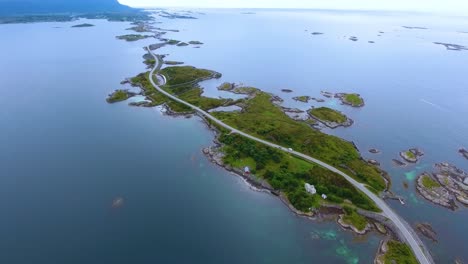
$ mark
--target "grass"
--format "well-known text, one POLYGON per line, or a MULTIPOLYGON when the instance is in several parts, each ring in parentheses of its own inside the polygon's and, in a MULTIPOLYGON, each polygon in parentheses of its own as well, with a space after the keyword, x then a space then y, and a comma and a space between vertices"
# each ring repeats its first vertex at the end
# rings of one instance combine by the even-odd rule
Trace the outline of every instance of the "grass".
POLYGON ((244 102, 245 106, 241 112, 219 112, 213 113, 216 117, 228 124, 250 134, 288 148, 292 148, 298 151, 317 158, 334 166, 340 168, 360 182, 367 184, 377 191, 382 191, 385 187, 385 183, 380 174, 380 170, 362 160, 359 153, 351 143, 336 137, 322 133, 319 131, 311 129, 309 125, 304 122, 298 122, 291 119, 270 101, 271 95, 257 91, 257 95, 251 99, 244 102))
POLYGON ((87 27, 91 27, 95 26, 95 25, 87 23, 82 23, 84 24, 73 25, 72 28, 76 28, 87 27))
POLYGON ((295 97, 292 99, 302 102, 307 103, 310 99, 310 97, 308 96, 297 96, 299 97, 295 97))
POLYGON ((172 40, 168 40, 166 43, 170 45, 175 45, 180 43, 180 41, 179 40, 175 40, 171 39, 172 40))
POLYGON ((364 102, 362 98, 357 94, 345 94, 343 98, 345 101, 353 106, 359 106, 363 105, 364 102))
POLYGON ((268 181, 276 190, 279 190, 285 194, 291 203, 297 209, 306 212, 311 208, 315 208, 319 207, 321 203, 329 202, 339 204, 351 203, 356 206, 367 210, 378 211, 378 209, 372 201, 366 196, 356 189, 342 177, 317 165, 308 162, 259 143, 232 133, 224 132, 219 138, 220 142, 224 145, 223 150, 225 154, 224 162, 235 168, 241 169, 246 166, 250 167, 253 174, 268 181), (312 184, 316 187, 318 194, 312 195, 306 192, 304 185, 306 183, 312 184), (328 198, 325 202, 320 196, 322 193, 327 194, 328 198))
POLYGON ((346 116, 339 112, 330 108, 326 107, 320 107, 318 108, 314 108, 308 111, 309 114, 323 121, 333 122, 337 123, 341 123, 346 122, 347 118, 346 116))
POLYGON ((412 159, 416 158, 414 154, 410 151, 406 151, 405 154, 408 158, 412 159))
POLYGON ((413 254, 409 246, 400 242, 392 240, 388 242, 388 250, 384 256, 384 263, 387 264, 391 264, 395 263, 402 264, 417 264, 419 263, 413 254))
POLYGON ((115 92, 110 95, 107 99, 107 102, 112 103, 127 100, 129 97, 128 93, 124 90, 116 90, 115 92))
POLYGON ((343 208, 345 212, 345 213, 342 219, 345 223, 351 225, 355 227, 359 230, 361 231, 365 229, 367 225, 367 219, 359 214, 358 214, 356 210, 348 206, 344 206, 343 208))
POLYGON ((430 189, 440 187, 440 184, 431 177, 427 175, 423 175, 422 178, 422 183, 425 188, 430 189))
POLYGON ((147 35, 133 34, 128 34, 126 35, 121 35, 116 37, 117 39, 124 40, 131 42, 135 41, 152 37, 152 36, 147 35))

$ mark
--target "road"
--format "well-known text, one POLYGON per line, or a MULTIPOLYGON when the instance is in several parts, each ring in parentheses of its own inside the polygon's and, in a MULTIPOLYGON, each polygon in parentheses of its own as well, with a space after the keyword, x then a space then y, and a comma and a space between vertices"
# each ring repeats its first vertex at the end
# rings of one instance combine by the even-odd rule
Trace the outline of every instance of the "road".
MULTIPOLYGON (((340 170, 324 162, 296 151, 287 148, 261 139, 248 134, 241 131, 224 123, 205 111, 196 106, 189 103, 167 92, 161 88, 153 81, 153 76, 160 63, 159 59, 148 47, 148 51, 156 60, 155 66, 150 73, 150 82, 157 90, 173 100, 191 108, 210 120, 232 132, 274 148, 278 149, 319 165, 342 176, 354 186, 368 196, 382 210, 382 214, 393 222, 398 229, 399 229, 414 253, 416 257, 421 264, 430 264, 434 263, 431 257, 426 255, 414 236, 414 232, 409 231, 410 227, 404 223, 396 213, 382 199, 366 188, 364 184, 358 182, 353 178, 340 170)), ((166 81, 165 76, 160 75, 164 85, 166 81)))

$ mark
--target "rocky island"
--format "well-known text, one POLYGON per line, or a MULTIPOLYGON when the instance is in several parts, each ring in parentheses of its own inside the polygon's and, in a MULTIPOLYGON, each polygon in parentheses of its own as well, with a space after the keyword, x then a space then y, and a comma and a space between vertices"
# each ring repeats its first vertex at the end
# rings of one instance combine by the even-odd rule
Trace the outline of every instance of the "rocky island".
POLYGON ((345 127, 349 127, 353 124, 353 120, 349 118, 345 115, 340 112, 330 108, 326 107, 320 107, 318 108, 313 108, 309 110, 308 111, 308 115, 309 113, 310 117, 320 122, 326 126, 330 128, 336 128, 341 126, 345 127))
POLYGON ((360 107, 364 106, 364 101, 360 96, 359 94, 353 93, 337 93, 336 95, 335 93, 335 98, 339 98, 343 104, 349 105, 355 107, 360 107))
POLYGON ((95 25, 87 23, 82 23, 84 24, 80 24, 71 26, 72 28, 76 28, 89 27, 94 27, 95 25))
POLYGON ((305 103, 308 103, 311 98, 310 96, 299 96, 291 98, 293 99, 293 100, 305 103))
POLYGON ((129 99, 129 98, 134 96, 138 94, 134 92, 130 92, 129 90, 115 90, 114 92, 110 94, 106 100, 109 103, 113 103, 123 101, 129 99))
POLYGON ((459 151, 460 154, 467 159, 468 159, 468 150, 467 150, 464 148, 460 148, 459 151))
POLYGON ((399 155, 406 161, 412 163, 416 163, 419 159, 419 158, 423 156, 424 154, 420 149, 416 148, 415 148, 408 149, 410 150, 400 152, 399 155))
POLYGON ((124 40, 130 42, 137 41, 139 40, 154 37, 150 35, 131 34, 126 34, 128 35, 124 35, 116 36, 117 39, 124 40))
POLYGON ((457 208, 456 201, 468 206, 468 175, 467 173, 451 164, 445 163, 439 163, 435 165, 436 172, 430 173, 425 172, 418 177, 417 184, 417 191, 426 199, 434 203, 448 208, 454 210, 457 208))

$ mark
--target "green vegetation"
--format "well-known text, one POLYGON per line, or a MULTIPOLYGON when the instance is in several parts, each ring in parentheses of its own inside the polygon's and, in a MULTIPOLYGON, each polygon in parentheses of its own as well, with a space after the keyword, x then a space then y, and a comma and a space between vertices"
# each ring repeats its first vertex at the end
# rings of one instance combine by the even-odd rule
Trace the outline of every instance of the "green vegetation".
POLYGON ((116 90, 116 91, 109 95, 108 99, 107 97, 107 102, 112 103, 127 100, 131 95, 127 92, 129 91, 123 90, 116 90))
POLYGON ((87 23, 82 23, 84 24, 73 25, 72 28, 76 28, 87 27, 94 27, 95 25, 87 23))
POLYGON ((408 158, 413 159, 417 158, 416 157, 413 152, 409 151, 406 151, 405 154, 408 158))
POLYGON ((292 98, 294 99, 294 100, 306 103, 310 100, 310 97, 308 96, 300 96, 292 98))
POLYGON ((341 113, 333 109, 326 107, 321 107, 319 108, 314 108, 308 111, 309 114, 323 121, 333 122, 338 123, 342 123, 347 121, 347 117, 341 113))
MULTIPOLYGON (((291 119, 279 108, 271 102, 271 95, 252 87, 235 88, 255 95, 248 99, 240 99, 236 101, 229 99, 206 98, 202 96, 202 89, 197 85, 200 81, 212 78, 219 78, 221 74, 211 71, 187 66, 163 68, 160 72, 167 78, 167 83, 162 88, 184 100, 201 108, 207 110, 221 106, 227 106, 242 102, 243 112, 218 112, 212 113, 219 119, 247 133, 283 146, 292 148, 308 155, 316 157, 332 165, 342 169, 357 180, 364 183, 377 192, 385 189, 385 183, 378 168, 369 165, 362 160, 358 152, 351 143, 310 128, 305 122, 298 122, 291 119)), ((277 150, 234 134, 226 134, 223 128, 218 127, 222 133, 219 139, 224 145, 225 162, 233 167, 242 168, 247 165, 251 167, 254 174, 259 177, 266 179, 274 188, 283 192, 294 206, 299 210, 308 211, 310 207, 317 207, 324 202, 330 202, 340 204, 350 204, 370 211, 379 211, 375 204, 342 177, 321 167, 283 153, 277 150), (311 195, 305 191, 304 183, 315 184, 317 192, 326 194, 329 198, 325 201, 318 195, 311 195)), ((145 95, 152 99, 154 105, 167 103, 172 110, 178 112, 192 111, 181 104, 174 102, 157 91, 148 81, 148 73, 132 78, 132 83, 141 85, 145 91, 145 95)))
POLYGON ((184 62, 174 61, 164 61, 164 64, 169 65, 179 65, 184 64, 184 62))
POLYGON ((361 231, 365 229, 367 225, 367 221, 366 218, 357 213, 355 209, 348 206, 344 206, 343 208, 345 213, 342 219, 344 223, 354 226, 356 228, 361 231))
POLYGON ((361 95, 356 94, 352 93, 354 94, 345 94, 343 97, 344 102, 356 107, 361 106, 364 104, 364 100, 359 96, 361 95))
POLYGON ((166 43, 170 45, 175 45, 180 43, 180 41, 171 39, 172 40, 167 40, 167 42, 166 43))
POLYGON ((223 150, 225 154, 224 161, 225 163, 237 168, 242 168, 245 166, 250 166, 254 174, 259 177, 266 179, 272 186, 272 187, 285 193, 292 205, 297 209, 303 211, 309 211, 309 207, 318 208, 321 202, 329 202, 341 204, 348 200, 357 206, 367 210, 378 211, 378 209, 369 198, 357 190, 341 176, 334 173, 319 166, 281 152, 275 149, 235 134, 223 133, 219 138, 220 142, 224 144, 223 150), (304 185, 305 182, 315 185, 318 194, 312 195, 306 192, 304 185), (325 201, 318 195, 322 193, 327 194, 328 199, 325 201))
POLYGON ((131 42, 135 41, 152 37, 153 36, 148 35, 132 34, 128 34, 126 35, 116 36, 117 39, 124 40, 131 42))
POLYGON ((190 41, 187 43, 194 45, 200 45, 205 44, 199 41, 190 41))
POLYGON ((430 189, 440 187, 441 185, 431 177, 428 175, 423 175, 422 178, 422 183, 425 188, 430 189))
POLYGON ((269 141, 298 151, 317 158, 341 169, 359 181, 367 184, 377 191, 382 191, 385 187, 385 183, 378 168, 370 165, 363 161, 359 153, 351 143, 336 137, 322 133, 319 131, 311 129, 309 125, 304 122, 298 122, 291 119, 270 101, 271 95, 257 90, 256 96, 244 102, 242 112, 219 112, 213 113, 216 117, 228 124, 250 134, 269 141))
POLYGON ((388 249, 384 256, 384 263, 387 264, 391 264, 395 263, 402 264, 417 264, 419 263, 413 254, 409 246, 400 242, 392 240, 387 243, 388 249))
POLYGON ((189 44, 184 42, 180 42, 176 45, 179 46, 188 46, 189 44))

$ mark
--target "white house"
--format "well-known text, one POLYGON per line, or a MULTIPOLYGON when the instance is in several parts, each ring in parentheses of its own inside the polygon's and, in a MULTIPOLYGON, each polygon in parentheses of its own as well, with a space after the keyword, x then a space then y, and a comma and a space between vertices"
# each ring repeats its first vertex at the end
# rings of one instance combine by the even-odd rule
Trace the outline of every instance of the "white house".
POLYGON ((327 195, 323 194, 321 196, 323 199, 327 199, 327 195))
POLYGON ((313 195, 314 193, 315 195, 317 191, 316 190, 314 185, 311 185, 307 183, 305 183, 305 188, 307 192, 313 195))

